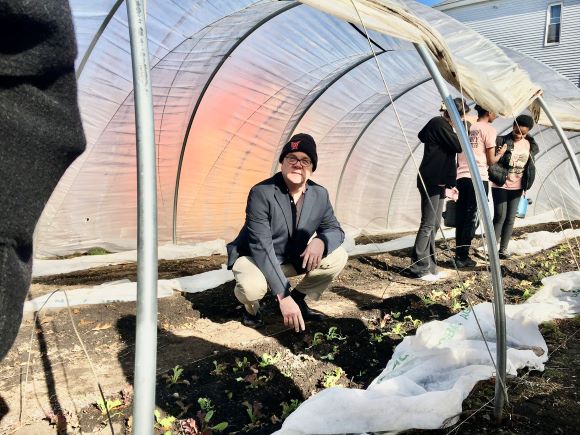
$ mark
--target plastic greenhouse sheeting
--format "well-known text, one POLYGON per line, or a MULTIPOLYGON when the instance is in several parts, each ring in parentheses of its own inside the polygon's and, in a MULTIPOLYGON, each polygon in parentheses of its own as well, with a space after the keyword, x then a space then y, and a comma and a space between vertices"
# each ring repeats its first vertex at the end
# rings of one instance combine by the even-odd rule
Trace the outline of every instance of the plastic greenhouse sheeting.
MULTIPOLYGON (((388 96, 366 38, 349 23, 302 3, 316 3, 317 7, 341 6, 360 29, 361 25, 350 1, 299 2, 287 0, 148 0, 147 23, 154 104, 157 171, 159 242, 188 243, 233 238, 242 224, 248 189, 277 170, 278 151, 294 132, 309 132, 318 142, 319 166, 312 179, 328 188, 340 222, 347 232, 416 230, 420 216, 415 164, 423 155, 416 134, 429 118, 438 114, 440 98, 412 43, 370 30, 373 46, 393 99, 388 96), (398 124, 395 108, 403 124, 398 124)), ((61 255, 97 246, 116 251, 136 248, 137 235, 136 155, 133 90, 126 6, 121 0, 70 0, 78 41, 79 100, 87 139, 87 150, 64 175, 40 219, 35 238, 36 252, 39 256, 61 255)), ((532 102, 535 91, 543 87, 546 101, 570 128, 580 123, 579 91, 547 67, 515 53, 503 51, 443 13, 410 1, 356 1, 366 26, 391 33, 400 26, 394 35, 420 41, 438 53, 439 65, 453 85, 453 74, 459 72, 464 93, 507 114, 515 114, 532 102)), ((577 218, 580 207, 572 170, 557 136, 544 126, 531 131, 545 138, 538 164, 539 179, 530 194, 537 199, 529 215, 563 207, 577 218)), ((509 131, 512 118, 496 120, 497 131, 509 131)), ((574 151, 580 151, 579 133, 568 132, 574 151)))

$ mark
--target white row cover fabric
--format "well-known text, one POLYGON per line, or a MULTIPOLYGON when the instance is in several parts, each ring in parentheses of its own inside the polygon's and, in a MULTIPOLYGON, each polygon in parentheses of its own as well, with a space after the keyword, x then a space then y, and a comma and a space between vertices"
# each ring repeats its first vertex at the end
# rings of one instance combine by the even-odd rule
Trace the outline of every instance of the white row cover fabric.
MULTIPOLYGON (((137 300, 137 283, 126 280, 121 280, 87 288, 79 288, 68 291, 67 296, 62 292, 40 296, 25 302, 24 313, 38 311, 43 307, 48 308, 63 308, 70 306, 86 305, 133 301, 137 300)), ((157 287, 157 298, 171 297, 175 292, 197 293, 217 287, 234 279, 233 272, 226 269, 225 264, 221 269, 205 272, 195 275, 169 279, 158 280, 157 287)))
MULTIPOLYGON (((420 214, 414 161, 420 161, 423 148, 415 136, 421 127, 438 112, 440 97, 411 43, 371 31, 377 56, 394 100, 389 99, 365 37, 346 22, 293 0, 181 0, 177 2, 150 0, 146 4, 156 132, 159 242, 185 243, 234 238, 243 223, 247 193, 254 184, 276 172, 279 150, 294 132, 312 133, 318 144, 319 164, 313 179, 328 188, 340 222, 350 234, 361 230, 397 232, 417 229, 420 214), (395 106, 403 123, 403 131, 395 118, 395 106), (404 136, 411 142, 412 157, 404 136)), ((126 8, 123 1, 70 0, 79 44, 79 99, 87 140, 87 150, 67 171, 49 202, 39 222, 35 239, 36 255, 43 257, 67 254, 98 246, 114 251, 135 249, 137 240, 136 165, 133 90, 126 8)), ((540 180, 534 186, 541 199, 529 215, 567 206, 573 215, 580 208, 576 185, 568 186, 570 169, 555 135, 545 130, 547 152, 539 161, 540 180), (567 190, 556 196, 560 184, 567 190)), ((421 32, 428 31, 454 53, 464 31, 473 36, 473 32, 440 12, 406 1, 405 20, 412 16, 421 32)), ((513 61, 524 63, 534 80, 545 89, 547 103, 565 96, 575 98, 580 92, 569 89, 562 79, 545 66, 521 57, 513 61)), ((527 75, 510 63, 504 75, 521 85, 529 82, 527 75)), ((513 119, 496 120, 498 131, 508 131, 513 119)), ((570 132, 572 147, 580 151, 580 139, 570 132)), ((495 85, 495 75, 492 88, 500 96, 505 86, 495 85)), ((492 85, 491 75, 480 86, 492 85)), ((501 51, 492 46, 493 56, 501 51)))
POLYGON ((580 253, 578 249, 580 246, 578 243, 580 236, 580 229, 567 229, 563 231, 554 233, 545 231, 530 233, 521 239, 511 241, 507 251, 509 254, 522 255, 529 255, 537 253, 544 249, 546 249, 568 241, 570 243, 569 247, 574 252, 570 252, 571 257, 576 252, 580 253))
MULTIPOLYGON (((79 288, 66 291, 66 296, 64 291, 60 291, 40 296, 25 302, 23 313, 39 312, 41 308, 53 309, 64 308, 68 306, 73 306, 135 301, 137 298, 137 283, 126 280, 121 280, 87 288, 79 288)), ((172 296, 174 287, 177 280, 160 280, 158 284, 157 299, 168 297, 172 296)))
MULTIPOLYGON (((393 432, 411 429, 438 429, 455 423, 462 409, 462 403, 477 382, 492 377, 496 372, 475 320, 476 314, 494 359, 496 354, 494 317, 491 303, 482 303, 442 321, 433 321, 420 326, 415 336, 407 336, 397 348, 385 369, 365 391, 334 387, 312 396, 287 418, 277 435, 393 432)), ((532 370, 543 370, 548 357, 548 348, 538 329, 539 323, 559 318, 571 317, 580 313, 580 272, 570 272, 543 279, 543 288, 523 305, 506 305, 507 353, 507 375, 517 376, 517 370, 527 367, 532 370)))

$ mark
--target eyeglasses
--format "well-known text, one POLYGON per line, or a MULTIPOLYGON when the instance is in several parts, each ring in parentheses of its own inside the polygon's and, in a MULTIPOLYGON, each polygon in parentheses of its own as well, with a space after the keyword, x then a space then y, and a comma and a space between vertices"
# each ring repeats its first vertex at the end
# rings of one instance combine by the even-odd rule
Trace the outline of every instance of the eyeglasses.
POLYGON ((306 158, 303 159, 299 159, 294 156, 286 156, 286 158, 290 165, 295 165, 299 162, 301 166, 301 167, 306 168, 310 167, 312 165, 312 161, 310 159, 306 158))

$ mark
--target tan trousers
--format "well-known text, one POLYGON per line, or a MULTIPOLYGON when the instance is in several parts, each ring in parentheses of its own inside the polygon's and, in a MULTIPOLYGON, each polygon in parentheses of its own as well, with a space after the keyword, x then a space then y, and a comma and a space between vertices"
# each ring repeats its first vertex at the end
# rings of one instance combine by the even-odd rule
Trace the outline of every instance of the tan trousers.
MULTIPOLYGON (((268 287, 266 279, 251 257, 244 256, 238 258, 234 264, 232 269, 236 281, 236 285, 234 291, 236 297, 245 307, 250 314, 255 315, 260 307, 259 301, 264 297, 268 290, 268 287)), ((304 278, 300 282, 295 289, 315 300, 319 299, 324 291, 332 281, 343 269, 348 259, 348 255, 346 251, 343 247, 339 247, 326 257, 322 259, 321 263, 319 267, 305 274, 304 278)), ((281 268, 286 277, 292 277, 298 275, 294 267, 289 264, 282 264, 281 268)))

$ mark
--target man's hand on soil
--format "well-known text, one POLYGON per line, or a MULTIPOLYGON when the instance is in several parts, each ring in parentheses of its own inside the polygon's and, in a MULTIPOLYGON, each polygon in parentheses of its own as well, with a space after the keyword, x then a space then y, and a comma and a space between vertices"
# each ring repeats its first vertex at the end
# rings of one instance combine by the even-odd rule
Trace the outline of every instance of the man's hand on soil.
POLYGON ((309 272, 319 267, 321 262, 325 247, 324 242, 318 238, 314 238, 307 246, 303 253, 299 256, 303 258, 302 268, 309 272))
POLYGON ((294 300, 291 296, 283 297, 278 295, 279 304, 280 308, 284 321, 284 326, 292 328, 297 332, 305 330, 305 324, 303 319, 302 314, 298 306, 294 300))

